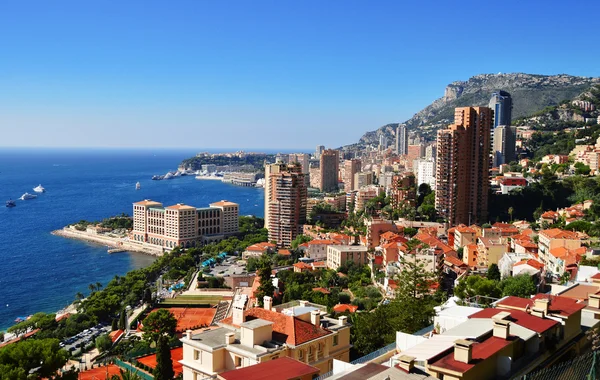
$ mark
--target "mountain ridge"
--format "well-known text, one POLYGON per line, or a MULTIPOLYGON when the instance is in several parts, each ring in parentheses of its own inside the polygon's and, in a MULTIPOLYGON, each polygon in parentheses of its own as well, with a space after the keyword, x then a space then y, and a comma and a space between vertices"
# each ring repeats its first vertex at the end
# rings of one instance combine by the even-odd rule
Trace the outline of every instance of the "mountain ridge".
MULTIPOLYGON (((446 86, 443 96, 437 99, 404 122, 410 131, 419 131, 421 135, 431 140, 435 138, 435 130, 453 122, 454 108, 464 106, 487 106, 492 93, 497 90, 503 90, 509 92, 513 99, 513 120, 529 116, 546 107, 559 105, 563 101, 575 98, 593 86, 600 84, 600 78, 576 76, 565 74, 549 75, 518 73, 501 73, 497 74, 478 74, 465 81, 454 81, 446 86)), ((379 136, 383 135, 390 139, 395 139, 395 128, 399 123, 389 123, 373 131, 365 133, 360 139, 358 143, 344 147, 362 146, 379 143, 379 136)))

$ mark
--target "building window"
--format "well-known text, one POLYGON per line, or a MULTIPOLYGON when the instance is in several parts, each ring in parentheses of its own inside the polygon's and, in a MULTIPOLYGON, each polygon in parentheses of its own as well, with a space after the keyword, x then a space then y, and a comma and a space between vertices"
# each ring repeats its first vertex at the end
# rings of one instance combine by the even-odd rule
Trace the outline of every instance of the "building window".
POLYGON ((333 338, 333 346, 337 346, 339 342, 338 341, 338 335, 334 335, 333 338))
POLYGON ((303 350, 299 350, 298 353, 298 358, 299 360, 303 360, 304 358, 304 354, 303 350))
POLYGON ((236 368, 241 367, 242 363, 242 358, 238 356, 235 356, 235 366, 236 368))
POLYGON ((200 351, 198 350, 194 350, 194 359, 195 361, 199 361, 201 364, 202 358, 202 356, 200 351))

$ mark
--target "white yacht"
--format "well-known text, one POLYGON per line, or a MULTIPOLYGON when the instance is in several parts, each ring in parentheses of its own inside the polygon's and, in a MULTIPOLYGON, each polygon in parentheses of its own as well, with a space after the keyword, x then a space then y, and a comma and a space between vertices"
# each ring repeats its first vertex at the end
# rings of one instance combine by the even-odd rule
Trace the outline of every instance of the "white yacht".
POLYGON ((26 192, 26 193, 21 196, 20 199, 23 200, 28 200, 32 199, 37 198, 37 195, 30 194, 26 192))
POLYGON ((44 187, 43 188, 41 184, 36 187, 32 189, 34 190, 32 191, 39 193, 44 193, 46 191, 44 187))
POLYGON ((141 185, 140 182, 137 182, 136 185, 136 190, 140 190, 141 189, 141 185))

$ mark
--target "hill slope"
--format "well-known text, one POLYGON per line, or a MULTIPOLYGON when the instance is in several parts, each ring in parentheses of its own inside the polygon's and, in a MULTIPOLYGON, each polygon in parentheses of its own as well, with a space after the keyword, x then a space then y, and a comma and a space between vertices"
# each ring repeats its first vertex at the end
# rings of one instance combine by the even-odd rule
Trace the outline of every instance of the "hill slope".
MULTIPOLYGON (((436 100, 405 122, 410 131, 418 129, 429 138, 434 138, 435 130, 452 122, 455 107, 468 106, 487 106, 492 93, 497 90, 504 90, 510 93, 513 99, 513 119, 521 118, 532 114, 546 107, 558 105, 565 100, 575 98, 596 84, 600 84, 600 78, 579 77, 562 74, 553 76, 518 73, 511 74, 483 74, 472 77, 466 81, 458 81, 450 84, 445 88, 444 96, 436 100)), ((358 145, 377 144, 381 133, 389 138, 394 138, 394 127, 398 124, 387 124, 372 132, 368 132, 360 138, 358 145)))

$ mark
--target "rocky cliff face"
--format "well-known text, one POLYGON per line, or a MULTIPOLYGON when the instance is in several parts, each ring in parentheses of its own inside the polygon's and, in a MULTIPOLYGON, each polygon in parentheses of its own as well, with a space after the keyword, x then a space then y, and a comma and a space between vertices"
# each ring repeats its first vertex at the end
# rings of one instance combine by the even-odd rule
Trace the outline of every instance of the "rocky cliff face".
MULTIPOLYGON (((453 82, 447 86, 442 97, 436 100, 405 122, 410 130, 422 130, 430 139, 437 129, 453 121, 454 108, 464 106, 487 106, 492 93, 497 90, 504 90, 511 94, 513 101, 513 119, 525 117, 549 106, 555 106, 568 99, 574 99, 594 85, 600 84, 600 78, 579 77, 563 74, 550 76, 519 73, 511 74, 484 74, 475 76, 465 81, 453 82)), ((359 141, 359 145, 376 144, 381 134, 385 135, 389 138, 395 138, 395 124, 388 124, 374 131, 366 133, 359 141)))

